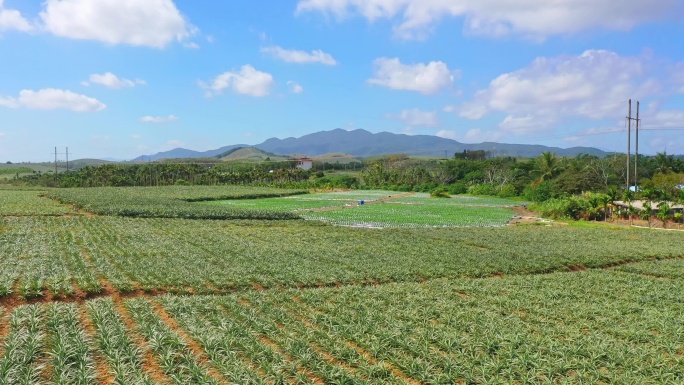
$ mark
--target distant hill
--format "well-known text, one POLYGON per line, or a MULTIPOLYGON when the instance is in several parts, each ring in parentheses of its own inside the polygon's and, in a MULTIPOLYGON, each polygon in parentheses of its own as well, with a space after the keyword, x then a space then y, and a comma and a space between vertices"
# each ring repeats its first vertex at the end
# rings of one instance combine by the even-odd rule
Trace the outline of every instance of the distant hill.
POLYGON ((278 155, 273 153, 267 152, 255 147, 238 147, 218 155, 216 156, 222 161, 263 161, 267 160, 276 161, 283 161, 288 159, 288 156, 278 155))
POLYGON ((130 161, 137 162, 145 161, 143 162, 155 161, 163 159, 193 158, 210 158, 215 157, 220 154, 225 153, 232 149, 242 147, 250 147, 250 145, 244 144, 239 144, 235 145, 230 145, 219 148, 215 150, 211 150, 202 152, 180 148, 158 153, 153 155, 142 155, 130 161))
POLYGON ((353 163, 355 162, 360 163, 362 158, 356 157, 352 155, 343 153, 330 153, 328 154, 324 154, 312 157, 313 160, 323 163, 337 163, 342 164, 353 163))
POLYGON ((489 142, 477 144, 465 144, 449 139, 428 135, 414 135, 396 134, 387 132, 375 133, 360 129, 349 131, 341 129, 330 130, 305 135, 299 138, 292 137, 283 139, 272 138, 254 146, 242 145, 236 145, 226 146, 216 150, 200 152, 184 149, 177 149, 152 155, 145 155, 144 160, 149 161, 167 158, 186 158, 212 157, 228 151, 237 147, 256 147, 264 151, 277 154, 305 154, 309 156, 316 156, 333 153, 345 153, 357 157, 366 157, 397 153, 403 153, 409 155, 425 155, 453 157, 454 153, 461 152, 465 150, 483 150, 499 156, 535 157, 546 151, 551 151, 560 156, 574 156, 580 154, 585 154, 603 157, 609 154, 601 150, 589 147, 573 147, 567 149, 538 145, 513 144, 489 142))

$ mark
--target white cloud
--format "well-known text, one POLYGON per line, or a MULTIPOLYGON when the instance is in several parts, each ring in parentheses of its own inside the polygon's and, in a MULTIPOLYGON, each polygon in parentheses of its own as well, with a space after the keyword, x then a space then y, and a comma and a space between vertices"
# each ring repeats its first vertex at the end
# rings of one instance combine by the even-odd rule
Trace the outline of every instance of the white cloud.
POLYGON ((403 38, 423 38, 434 29, 435 25, 442 19, 449 17, 464 17, 464 27, 467 33, 490 36, 502 36, 517 34, 536 39, 540 39, 557 34, 571 34, 594 29, 629 30, 638 25, 668 19, 674 19, 684 10, 681 2, 676 0, 654 0, 646 2, 641 0, 624 0, 618 7, 613 0, 561 0, 557 1, 537 0, 514 1, 508 0, 345 0, 299 0, 297 7, 297 13, 318 11, 342 19, 354 14, 359 14, 372 22, 381 19, 401 19, 394 27, 396 35, 403 38))
POLYGON ((684 94, 684 62, 680 62, 682 63, 677 63, 674 67, 672 71, 673 75, 672 80, 674 86, 678 88, 677 91, 679 93, 684 94))
POLYGON ((37 110, 45 110, 64 109, 79 112, 87 112, 100 111, 106 109, 106 105, 96 99, 67 90, 55 89, 43 89, 38 91, 28 90, 21 90, 18 98, 0 98, 0 106, 12 108, 18 108, 22 107, 37 110))
MULTIPOLYGON (((111 88, 117 89, 134 87, 138 85, 144 85, 147 83, 143 80, 138 79, 132 80, 121 78, 110 72, 102 74, 94 74, 90 75, 89 81, 92 83, 99 84, 111 88)), ((87 86, 90 84, 87 82, 82 82, 83 85, 87 86)))
POLYGON ((396 115, 388 114, 387 118, 393 119, 397 119, 402 121, 410 127, 415 127, 419 126, 424 127, 436 127, 439 123, 436 111, 422 111, 418 109, 413 109, 409 110, 404 110, 400 113, 396 115))
POLYGON ((183 44, 184 47, 190 49, 200 49, 201 47, 198 43, 194 42, 188 42, 183 44))
POLYGON ((273 75, 259 71, 250 65, 243 65, 239 72, 226 72, 217 76, 210 84, 199 82, 200 86, 208 90, 206 95, 209 97, 222 94, 225 89, 230 89, 235 93, 258 97, 269 96, 270 90, 274 83, 273 75))
POLYGON ((452 72, 444 62, 438 61, 432 61, 426 65, 422 63, 410 65, 402 64, 398 58, 379 58, 374 61, 374 78, 368 80, 368 83, 383 86, 397 90, 406 90, 419 92, 425 94, 433 94, 453 84, 454 78, 454 74, 459 72, 452 72))
POLYGON ((491 82, 488 88, 477 92, 474 99, 461 107, 459 113, 461 117, 477 120, 493 112, 502 112, 508 115, 499 127, 507 131, 517 133, 527 133, 551 128, 561 119, 571 117, 594 119, 619 118, 625 113, 627 98, 641 99, 657 95, 666 89, 660 81, 650 76, 650 57, 622 57, 613 52, 592 50, 577 56, 562 56, 550 58, 539 57, 529 66, 519 70, 499 76, 491 82))
POLYGON ((291 93, 298 94, 300 94, 304 92, 304 89, 301 85, 296 82, 292 81, 288 81, 287 84, 289 88, 291 93))
POLYGON ((15 30, 24 32, 28 32, 34 29, 32 25, 23 17, 19 11, 9 9, 5 9, 3 4, 4 0, 0 0, 0 32, 15 30))
POLYGON ((113 44, 122 44, 163 48, 175 40, 182 41, 197 32, 196 28, 187 22, 172 0, 61 0, 47 0, 40 15, 46 30, 58 36, 76 39, 95 40, 113 44))
POLYGON ((162 151, 166 151, 178 148, 185 146, 185 142, 184 142, 180 140, 173 139, 166 142, 162 148, 162 151))
POLYGON ((141 123, 142 122, 151 123, 166 123, 173 122, 179 120, 178 116, 172 115, 168 115, 170 116, 144 116, 140 118, 141 123))
POLYGON ((262 47, 260 52, 268 54, 280 60, 290 63, 306 64, 311 63, 316 63, 333 66, 337 64, 337 61, 331 55, 320 50, 314 50, 309 53, 301 50, 289 50, 276 46, 262 47))
POLYGON ((666 111, 649 112, 643 113, 640 117, 642 120, 642 127, 648 130, 648 127, 661 128, 684 128, 684 110, 664 110, 666 111))
POLYGON ((436 136, 449 139, 456 140, 461 142, 470 143, 495 142, 503 138, 504 134, 502 132, 494 131, 483 131, 478 128, 468 130, 464 133, 460 133, 452 130, 441 130, 437 132, 436 136))

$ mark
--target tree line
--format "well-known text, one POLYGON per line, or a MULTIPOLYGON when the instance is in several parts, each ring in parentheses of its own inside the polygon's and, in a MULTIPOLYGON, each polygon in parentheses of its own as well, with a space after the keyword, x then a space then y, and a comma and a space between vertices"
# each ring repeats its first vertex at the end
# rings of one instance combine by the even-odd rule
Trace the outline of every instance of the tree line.
MULTIPOLYGON (((314 169, 307 171, 296 168, 292 162, 230 163, 203 162, 190 160, 137 164, 120 163, 85 167, 81 169, 62 173, 37 173, 13 179, 10 183, 51 187, 155 186, 178 185, 255 185, 302 188, 358 188, 482 195, 506 197, 520 197, 535 202, 566 199, 590 193, 607 195, 615 200, 623 198, 622 194, 628 190, 625 185, 627 156, 621 153, 603 157, 580 155, 573 157, 560 157, 548 151, 535 158, 489 157, 483 151, 466 151, 448 159, 419 158, 398 154, 366 159, 354 167, 359 171, 352 171, 338 164, 314 164, 314 169)), ((634 200, 649 194, 652 200, 677 202, 682 200, 682 187, 684 183, 684 160, 665 153, 659 153, 654 156, 640 156, 638 160, 638 190, 634 191, 634 200)), ((629 160, 634 165, 635 157, 629 160)))

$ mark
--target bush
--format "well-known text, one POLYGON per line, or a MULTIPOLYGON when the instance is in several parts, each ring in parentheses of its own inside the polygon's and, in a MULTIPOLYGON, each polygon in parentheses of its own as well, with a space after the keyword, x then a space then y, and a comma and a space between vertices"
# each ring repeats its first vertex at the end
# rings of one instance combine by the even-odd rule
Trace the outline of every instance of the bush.
POLYGON ((523 193, 524 198, 530 201, 535 202, 544 202, 550 199, 558 196, 557 192, 554 186, 549 182, 546 181, 541 183, 535 187, 526 187, 523 193))
POLYGON ((566 218, 573 219, 579 219, 587 215, 590 206, 588 201, 582 197, 572 196, 574 197, 560 198, 552 198, 542 203, 539 203, 531 206, 532 210, 539 212, 541 216, 549 218, 558 219, 566 218))
POLYGON ((490 183, 485 184, 478 184, 468 187, 468 193, 474 195, 482 195, 493 196, 497 195, 497 190, 496 186, 490 183))
POLYGON ((448 186, 448 190, 449 194, 454 195, 463 194, 467 193, 468 189, 467 185, 466 184, 461 182, 457 182, 448 186))
POLYGON ((433 198, 449 198, 451 197, 448 192, 447 189, 443 186, 441 186, 431 191, 430 196, 433 198))
POLYGON ((505 184, 507 185, 500 186, 499 190, 497 194, 498 197, 505 198, 512 197, 517 195, 517 191, 513 185, 505 184))

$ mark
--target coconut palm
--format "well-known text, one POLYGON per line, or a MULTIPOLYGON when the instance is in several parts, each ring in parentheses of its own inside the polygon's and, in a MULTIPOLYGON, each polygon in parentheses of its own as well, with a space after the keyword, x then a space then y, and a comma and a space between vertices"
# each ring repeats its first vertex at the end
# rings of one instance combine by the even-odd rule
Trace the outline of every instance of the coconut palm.
POLYGON ((678 212, 674 214, 673 218, 675 222, 676 224, 677 222, 677 229, 679 229, 682 222, 684 218, 684 214, 680 212, 678 212))
POLYGON ((628 203, 628 213, 630 224, 631 226, 632 224, 632 219, 633 209, 632 202, 634 198, 634 194, 635 193, 630 190, 627 190, 623 191, 623 200, 628 203))
POLYGON ((657 153, 654 159, 657 165, 657 168, 660 173, 665 174, 669 173, 672 169, 675 163, 675 159, 672 155, 668 155, 666 151, 662 153, 657 153))
POLYGON ((667 201, 666 203, 665 201, 659 203, 657 207, 659 209, 656 216, 658 219, 662 221, 663 228, 666 228, 668 220, 670 219, 670 214, 671 208, 667 201))
POLYGON ((535 159, 535 164, 539 178, 533 183, 533 187, 538 185, 543 182, 551 179, 558 175, 561 171, 560 158, 554 153, 548 151, 542 153, 539 157, 535 159))
POLYGON ((643 208, 639 213, 642 220, 646 220, 648 221, 648 225, 649 229, 651 227, 652 215, 652 211, 653 211, 651 203, 649 201, 645 201, 643 204, 643 208))

